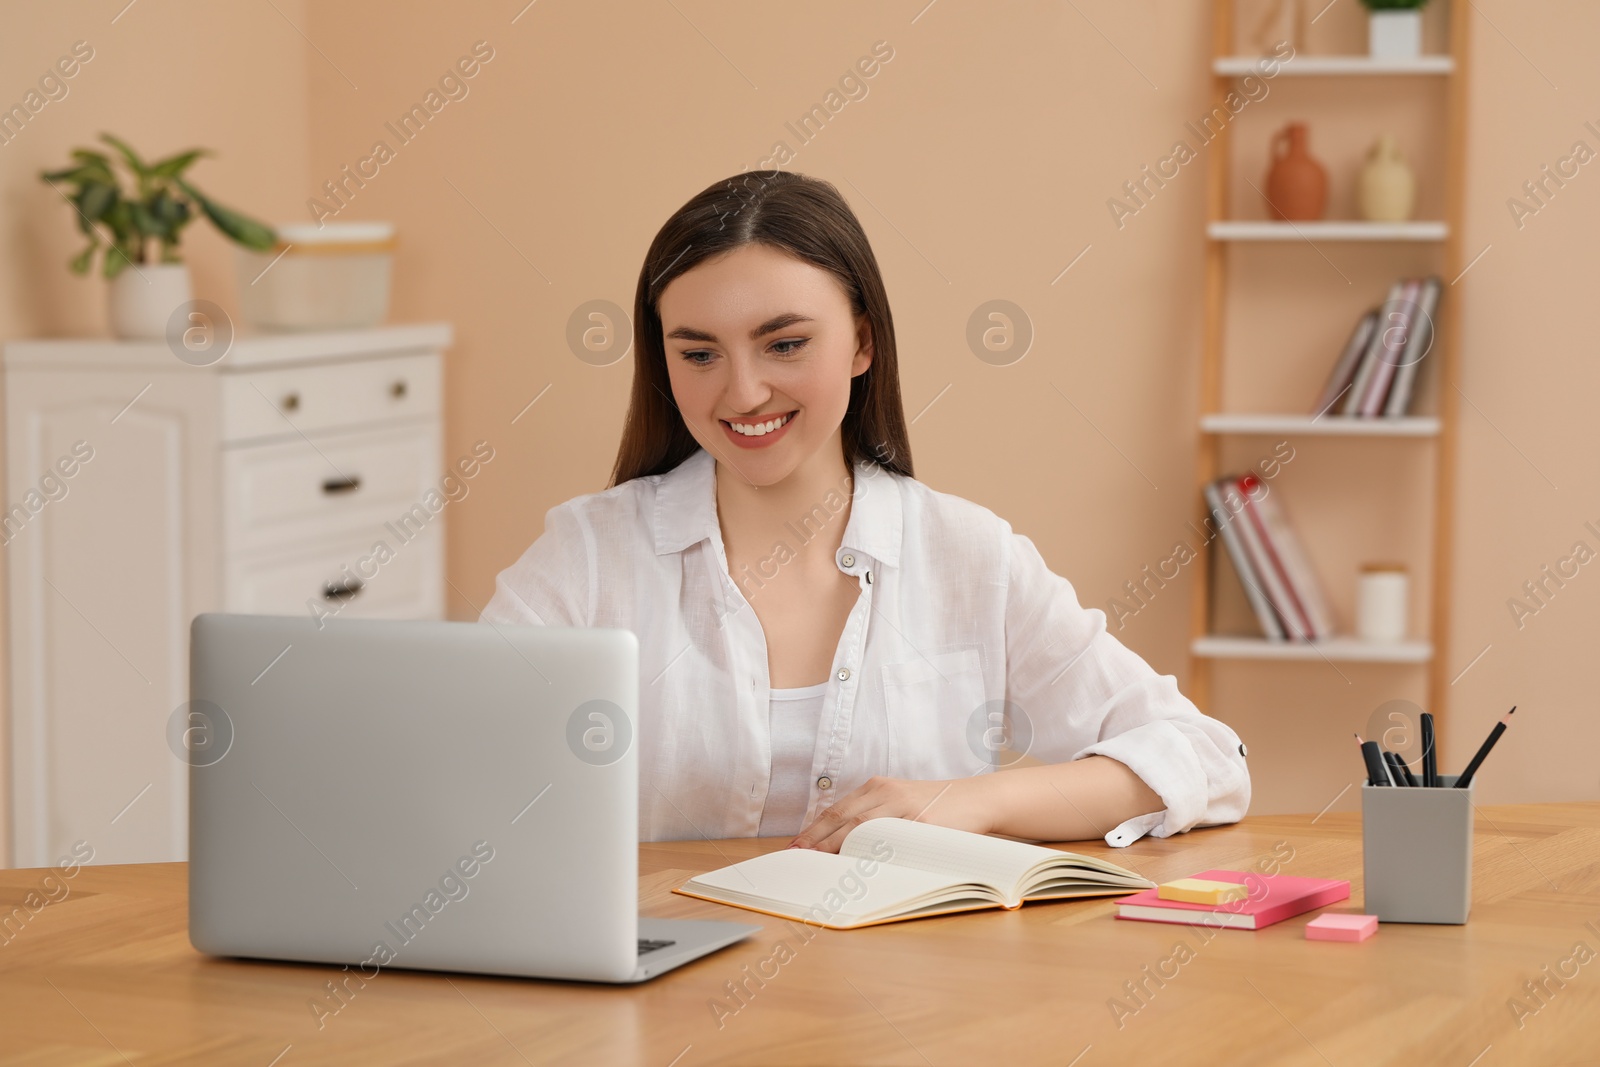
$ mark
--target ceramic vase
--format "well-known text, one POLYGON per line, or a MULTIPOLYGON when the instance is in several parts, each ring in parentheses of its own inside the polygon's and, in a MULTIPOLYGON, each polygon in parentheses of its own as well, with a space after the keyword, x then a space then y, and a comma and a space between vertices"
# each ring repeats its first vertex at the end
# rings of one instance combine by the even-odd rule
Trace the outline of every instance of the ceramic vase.
POLYGON ((1399 222, 1410 218, 1414 207, 1415 185, 1413 174, 1401 156, 1391 135, 1383 135, 1374 143, 1360 172, 1357 183, 1357 204, 1361 217, 1372 221, 1399 222))
POLYGON ((1270 153, 1272 161, 1266 180, 1265 193, 1271 218, 1282 220, 1303 221, 1321 219, 1326 206, 1327 192, 1327 175, 1322 165, 1312 158, 1307 149, 1308 132, 1304 123, 1293 122, 1287 125, 1272 138, 1270 153))

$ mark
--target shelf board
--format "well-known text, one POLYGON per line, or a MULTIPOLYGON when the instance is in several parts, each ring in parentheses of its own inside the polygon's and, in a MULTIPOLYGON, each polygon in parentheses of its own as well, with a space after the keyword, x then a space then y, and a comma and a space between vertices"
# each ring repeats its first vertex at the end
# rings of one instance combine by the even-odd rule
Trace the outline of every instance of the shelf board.
MULTIPOLYGON (((1377 76, 1400 75, 1443 75, 1452 73, 1455 68, 1454 58, 1449 54, 1425 55, 1410 59, 1376 59, 1362 55, 1298 55, 1287 61, 1275 60, 1279 75, 1302 76, 1377 76)), ((1214 59, 1213 72, 1221 76, 1241 76, 1258 73, 1256 67, 1268 57, 1227 56, 1214 59)))
POLYGON ((1408 640, 1396 643, 1375 643, 1348 636, 1337 636, 1314 642, 1273 641, 1260 637, 1212 635, 1195 639, 1191 647, 1192 654, 1201 657, 1235 659, 1324 660, 1356 662, 1416 664, 1428 662, 1432 657, 1432 644, 1424 640, 1408 640))
MULTIPOLYGON (((454 342, 454 326, 448 322, 428 322, 301 332, 240 331, 219 361, 206 367, 211 372, 224 374, 340 358, 361 358, 403 351, 427 352, 449 349, 454 342)), ((111 367, 146 372, 154 370, 166 373, 194 374, 193 367, 176 360, 166 340, 125 340, 106 338, 52 338, 5 342, 2 361, 7 368, 76 369, 111 367)))
POLYGON ((1385 241, 1442 241, 1447 238, 1449 226, 1442 221, 1376 222, 1356 220, 1324 220, 1293 222, 1263 221, 1215 221, 1208 223, 1207 233, 1211 239, 1229 241, 1298 241, 1302 240, 1385 241))
POLYGON ((1440 418, 1433 416, 1378 417, 1356 417, 1328 414, 1317 417, 1309 415, 1250 413, 1215 413, 1202 416, 1201 429, 1209 433, 1244 434, 1272 434, 1423 437, 1437 436, 1440 430, 1440 418))

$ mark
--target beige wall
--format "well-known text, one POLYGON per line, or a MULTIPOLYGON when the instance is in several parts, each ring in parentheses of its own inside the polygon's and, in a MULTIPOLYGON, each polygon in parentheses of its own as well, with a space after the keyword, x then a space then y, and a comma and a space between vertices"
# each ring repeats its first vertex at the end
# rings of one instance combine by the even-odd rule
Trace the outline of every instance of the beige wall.
MULTIPOLYGON (((776 139, 797 150, 789 168, 835 181, 872 237, 895 306, 908 417, 938 397, 911 428, 919 478, 983 503, 1029 535, 1090 606, 1103 607, 1144 565, 1166 557, 1192 514, 1205 163, 1190 164, 1119 230, 1105 203, 1206 109, 1209 5, 1017 2, 997 8, 947 3, 769 5, 598 3, 519 5, 350 2, 306 6, 279 1, 311 47, 270 7, 137 6, 106 29, 38 9, 0 41, 11 96, 77 37, 95 38, 97 58, 19 144, 0 149, 0 335, 100 332, 100 290, 57 267, 74 245, 68 219, 30 174, 106 127, 157 150, 204 142, 222 153, 195 173, 219 196, 275 220, 307 217, 306 201, 357 159, 478 40, 495 49, 468 87, 352 197, 338 218, 397 220, 401 235, 393 318, 453 321, 459 340, 448 361, 447 459, 487 438, 498 454, 451 519, 451 615, 469 619, 556 502, 604 487, 622 425, 631 361, 596 368, 573 357, 563 336, 571 310, 594 298, 629 307, 643 251, 665 217, 705 184, 766 160, 776 139), (993 297, 1021 304, 1037 332, 1031 352, 1009 368, 980 363, 963 340, 968 314, 993 297), (881 39, 895 55, 809 145, 787 128, 881 39)), ((1600 786, 1589 641, 1600 613, 1600 581, 1585 570, 1518 631, 1505 601, 1581 538, 1600 548, 1581 523, 1600 516, 1592 418, 1595 375, 1582 291, 1600 199, 1587 168, 1518 231, 1505 200, 1581 137, 1596 149, 1600 75, 1580 50, 1600 27, 1593 5, 1479 0, 1473 37, 1466 249, 1492 248, 1448 295, 1463 302, 1463 406, 1450 676, 1490 649, 1454 686, 1444 764, 1457 767, 1510 703, 1524 708, 1480 786, 1489 801, 1593 797, 1600 786)), ((1350 321, 1398 273, 1428 268, 1428 251, 1337 246, 1314 250, 1247 251, 1236 259, 1228 401, 1243 410, 1307 406, 1350 321)), ((1419 669, 1220 665, 1210 711, 1234 723, 1249 743, 1262 810, 1317 810, 1357 776, 1350 736, 1385 699, 1421 697, 1419 669)), ((1347 628, 1356 565, 1395 554, 1424 567, 1431 444, 1298 441, 1280 484, 1347 628)), ((1333 212, 1348 210, 1351 172, 1374 134, 1393 129, 1416 163, 1424 214, 1439 209, 1441 88, 1433 84, 1279 81, 1240 123, 1239 173, 1259 183, 1267 135, 1291 117, 1312 122, 1312 150, 1333 172, 1333 212)), ((1186 572, 1118 633, 1158 669, 1184 678, 1191 576, 1186 572)), ((230 306, 235 292, 222 242, 194 227, 198 293, 230 306)), ((1361 10, 1352 2, 1330 8, 1306 41, 1317 52, 1361 47, 1361 10)), ((1275 442, 1253 439, 1228 454, 1247 464, 1275 442)), ((1443 4, 1434 4, 1429 36, 1443 33, 1443 4)))

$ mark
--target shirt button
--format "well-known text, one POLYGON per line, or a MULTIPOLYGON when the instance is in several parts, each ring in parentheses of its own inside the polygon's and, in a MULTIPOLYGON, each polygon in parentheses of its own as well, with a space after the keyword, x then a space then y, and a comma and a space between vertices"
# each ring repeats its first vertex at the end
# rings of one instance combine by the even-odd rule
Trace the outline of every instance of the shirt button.
POLYGON ((867 570, 865 574, 865 579, 867 584, 869 585, 873 584, 873 578, 871 570, 867 570))
POLYGON ((853 566, 855 562, 855 557, 851 554, 846 553, 840 557, 840 562, 841 566, 848 568, 853 566))
POLYGON ((1239 746, 1239 753, 1242 757, 1247 756, 1247 750, 1245 745, 1242 742, 1239 746))
POLYGON ((826 776, 822 776, 817 781, 818 788, 825 790, 831 788, 832 782, 830 777, 826 776))
POLYGON ((838 680, 846 681, 850 678, 851 674, 850 670, 846 667, 841 667, 837 673, 838 680))

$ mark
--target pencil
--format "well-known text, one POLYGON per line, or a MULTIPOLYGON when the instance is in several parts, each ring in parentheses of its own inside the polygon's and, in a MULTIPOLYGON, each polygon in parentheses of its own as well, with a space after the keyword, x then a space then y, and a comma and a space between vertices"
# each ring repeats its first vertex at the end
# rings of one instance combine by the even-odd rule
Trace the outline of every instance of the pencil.
POLYGON ((1514 705, 1511 710, 1497 723, 1468 765, 1455 784, 1455 788, 1464 788, 1469 785, 1474 774, 1506 729, 1510 718, 1516 709, 1514 705))

